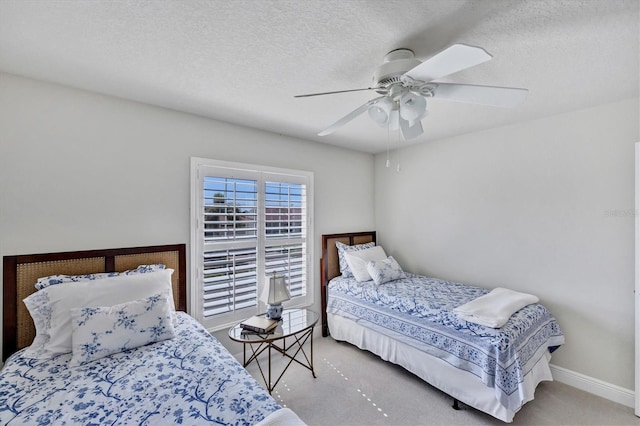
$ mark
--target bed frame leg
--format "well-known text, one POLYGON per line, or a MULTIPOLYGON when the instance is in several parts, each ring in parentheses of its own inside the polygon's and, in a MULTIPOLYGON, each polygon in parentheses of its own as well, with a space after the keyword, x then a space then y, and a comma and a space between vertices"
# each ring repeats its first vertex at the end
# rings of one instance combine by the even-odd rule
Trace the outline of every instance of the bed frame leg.
POLYGON ((452 408, 455 410, 461 410, 461 407, 459 405, 459 401, 455 398, 454 397, 452 408))

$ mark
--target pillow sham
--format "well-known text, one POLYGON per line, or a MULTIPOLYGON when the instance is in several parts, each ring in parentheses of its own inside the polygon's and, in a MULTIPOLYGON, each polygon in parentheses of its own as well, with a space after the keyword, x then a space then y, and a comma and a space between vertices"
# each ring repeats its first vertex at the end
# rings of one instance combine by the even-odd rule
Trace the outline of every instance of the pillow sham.
POLYGON ((362 250, 345 252, 344 255, 350 270, 357 282, 370 281, 372 278, 367 269, 367 262, 375 260, 383 260, 387 258, 387 256, 382 246, 376 246, 362 250))
POLYGON ((337 241, 336 246, 338 250, 338 256, 340 271, 343 277, 349 277, 354 276, 350 270, 344 255, 345 252, 356 251, 367 249, 375 246, 374 242, 367 243, 354 245, 348 245, 337 241))
POLYGON ((367 264, 367 270, 373 279, 376 285, 380 285, 392 281, 407 277, 404 272, 396 260, 391 255, 387 259, 370 261, 367 264))
POLYGON ((122 275, 132 275, 142 273, 154 272, 160 270, 165 269, 165 264, 153 264, 151 265, 139 265, 136 269, 128 270, 121 272, 112 272, 77 275, 64 275, 60 274, 38 278, 35 287, 37 290, 41 290, 52 285, 60 284, 66 282, 71 282, 88 281, 122 275))
POLYGON ((70 313, 72 324, 72 356, 69 365, 76 366, 96 360, 112 354, 132 349, 152 343, 170 339, 175 336, 169 299, 166 294, 156 294, 149 297, 108 307, 93 307, 71 308, 70 313))
POLYGON ((159 271, 141 274, 115 276, 92 281, 68 282, 51 286, 36 292, 23 300, 34 321, 36 332, 36 336, 32 344, 25 352, 25 356, 33 358, 41 358, 48 357, 53 354, 71 352, 71 337, 72 331, 70 309, 97 306, 110 306, 159 294, 167 295, 172 312, 175 310, 171 281, 172 269, 164 269, 159 271))

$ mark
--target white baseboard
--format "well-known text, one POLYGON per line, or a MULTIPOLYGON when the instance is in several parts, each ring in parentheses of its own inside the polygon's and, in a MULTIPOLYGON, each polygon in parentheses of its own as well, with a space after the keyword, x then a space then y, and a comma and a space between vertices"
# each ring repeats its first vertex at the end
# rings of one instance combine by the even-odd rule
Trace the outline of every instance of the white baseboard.
POLYGON ((634 391, 588 376, 576 372, 565 368, 550 364, 550 367, 554 380, 615 402, 632 408, 635 407, 635 396, 634 391))

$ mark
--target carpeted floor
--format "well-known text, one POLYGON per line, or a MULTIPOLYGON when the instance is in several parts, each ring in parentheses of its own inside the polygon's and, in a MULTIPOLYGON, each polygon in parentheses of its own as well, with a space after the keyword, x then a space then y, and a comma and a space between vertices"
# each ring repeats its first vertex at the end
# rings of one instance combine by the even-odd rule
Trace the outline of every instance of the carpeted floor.
MULTIPOLYGON (((452 399, 401 368, 386 362, 372 354, 358 349, 350 344, 337 342, 330 338, 314 338, 314 365, 317 377, 313 378, 310 371, 294 363, 290 367, 277 385, 272 394, 281 405, 291 408, 309 425, 355 426, 362 425, 505 425, 501 421, 464 405, 461 411, 451 409, 452 399)), ((557 382, 542 382, 536 392, 536 399, 526 404, 514 419, 513 425, 640 425, 640 419, 635 416, 632 409, 557 382)), ((274 355, 273 372, 279 372, 284 365, 286 358, 274 355)), ((252 364, 247 368, 262 384, 262 379, 256 366, 252 364)))

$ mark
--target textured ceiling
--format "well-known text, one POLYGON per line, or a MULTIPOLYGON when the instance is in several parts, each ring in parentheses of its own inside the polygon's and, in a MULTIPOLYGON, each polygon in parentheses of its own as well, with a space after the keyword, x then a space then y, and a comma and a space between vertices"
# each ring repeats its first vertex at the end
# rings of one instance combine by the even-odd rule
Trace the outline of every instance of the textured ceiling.
POLYGON ((421 61, 457 42, 482 47, 494 56, 492 60, 439 80, 445 82, 529 88, 528 100, 513 110, 434 100, 428 102, 429 115, 422 121, 426 133, 409 143, 419 143, 639 96, 639 0, 493 0, 471 1, 441 0, 380 0, 162 1, 58 1, 0 0, 0 71, 59 83, 292 136, 373 153, 386 150, 391 138, 394 148, 398 137, 375 125, 365 113, 331 135, 320 137, 316 133, 376 95, 370 91, 294 99, 296 94, 369 87, 373 71, 387 52, 400 47, 412 49, 421 61))

